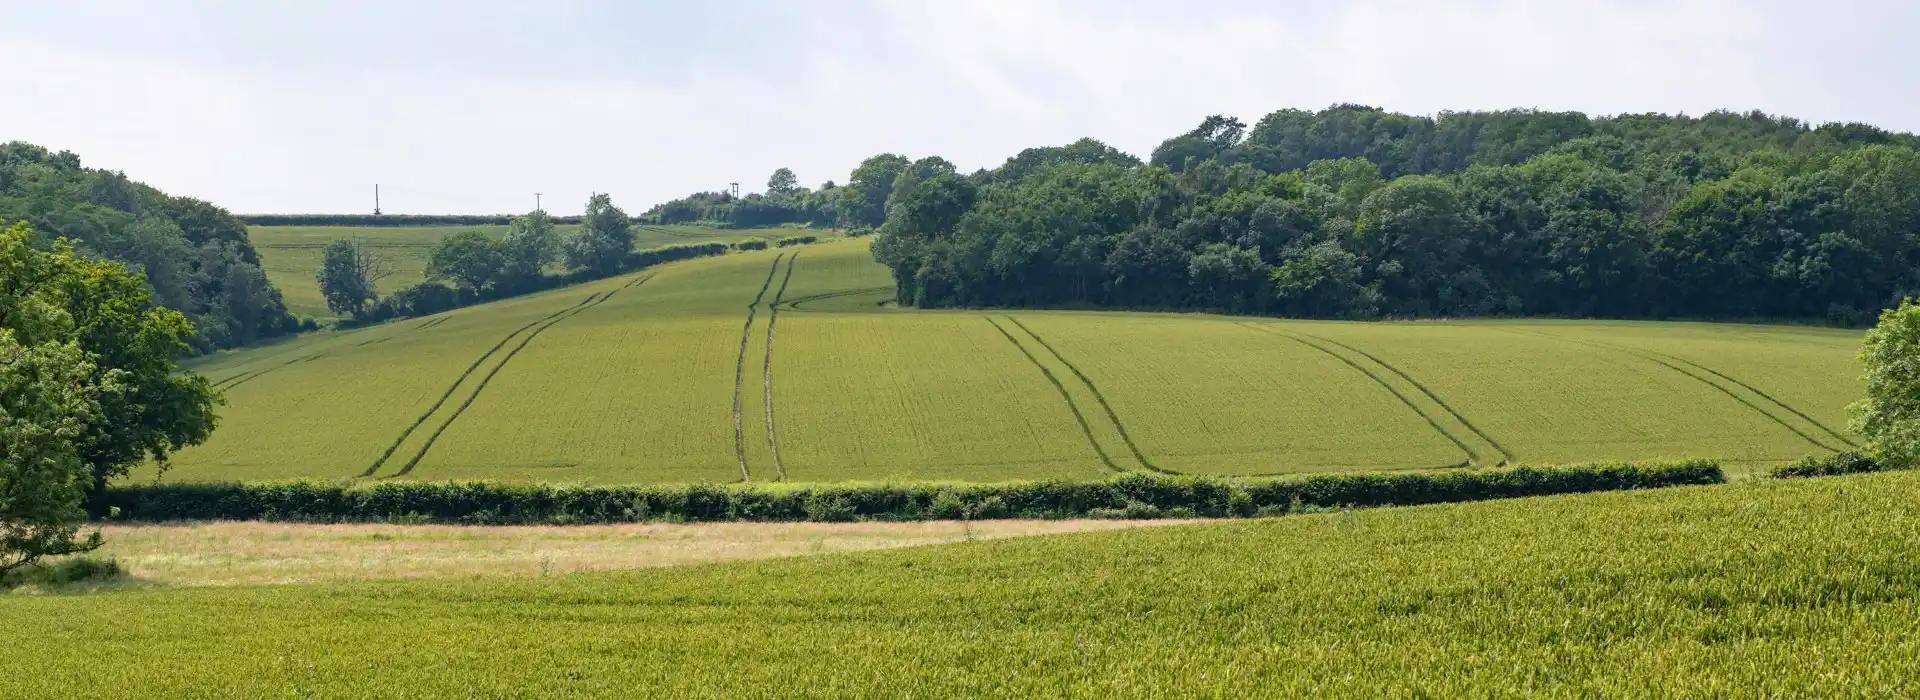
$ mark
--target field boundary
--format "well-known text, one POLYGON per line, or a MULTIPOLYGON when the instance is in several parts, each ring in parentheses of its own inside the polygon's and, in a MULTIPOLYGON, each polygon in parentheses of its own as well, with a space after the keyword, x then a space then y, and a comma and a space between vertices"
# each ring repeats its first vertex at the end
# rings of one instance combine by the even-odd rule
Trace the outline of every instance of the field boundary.
POLYGON ((1662 462, 1618 462, 1539 467, 1525 466, 1390 473, 1305 475, 1274 478, 1169 476, 1131 470, 1102 480, 1056 480, 985 483, 931 482, 881 482, 826 484, 687 484, 644 486, 559 486, 535 483, 471 482, 393 482, 143 483, 110 487, 85 504, 92 518, 128 522, 267 520, 322 523, 392 521, 474 524, 576 524, 666 521, 679 522, 756 521, 762 522, 959 520, 1092 517, 1143 519, 1170 517, 1261 517, 1339 509, 1450 503, 1552 495, 1726 483, 1719 461, 1699 459, 1662 462))
POLYGON ((1089 444, 1094 450, 1104 466, 1115 472, 1123 472, 1127 471, 1116 464, 1097 440, 1085 415, 1057 377, 1011 334, 988 316, 980 317, 986 321, 1004 336, 1035 367, 1041 371, 1043 375, 1054 387, 1073 415, 1089 444))
POLYGON ((1179 473, 1156 466, 1143 453, 1130 436, 1121 420, 1106 398, 1093 382, 1072 363, 1039 335, 1012 316, 1005 316, 1009 321, 1029 335, 1074 374, 1095 398, 1097 402, 1105 412, 1123 442, 1135 458, 1146 470, 1170 475, 1179 473))
POLYGON ((745 447, 743 419, 743 400, 744 370, 746 355, 750 342, 752 324, 757 313, 757 309, 779 268, 779 264, 786 254, 777 254, 772 263, 766 279, 756 296, 747 308, 748 312, 744 326, 736 366, 736 380, 733 394, 732 411, 735 439, 735 450, 742 482, 751 481, 745 447))
POLYGON ((600 295, 598 299, 573 307, 522 337, 519 343, 510 351, 478 382, 465 400, 425 441, 418 452, 392 476, 403 476, 409 474, 428 453, 440 437, 477 399, 495 376, 505 368, 515 356, 544 331, 564 321, 588 310, 610 299, 621 291, 637 286, 651 279, 653 275, 633 280, 625 285, 600 295))
POLYGON ((780 309, 780 302, 789 283, 800 253, 795 251, 788 259, 786 272, 781 284, 769 306, 769 317, 766 331, 765 354, 763 369, 764 414, 768 443, 777 481, 786 481, 786 475, 779 451, 774 415, 773 369, 775 329, 780 309))
POLYGON ((1359 372, 1387 391, 1406 407, 1420 417, 1436 432, 1463 451, 1468 458, 1466 462, 1449 466, 1454 468, 1474 465, 1480 458, 1478 454, 1462 440, 1448 431, 1410 399, 1383 378, 1354 361, 1321 345, 1307 340, 1287 331, 1249 323, 1239 323, 1244 327, 1281 336, 1328 355, 1359 372))
POLYGON ((1362 356, 1401 377, 1454 417, 1457 421, 1494 448, 1503 456, 1503 463, 1512 463, 1517 461, 1516 456, 1504 445, 1486 433, 1421 382, 1403 370, 1360 348, 1329 338, 1299 331, 1292 331, 1300 335, 1320 340, 1344 348, 1362 356))
POLYGON ((1518 330, 1503 328, 1499 329, 1510 333, 1531 335, 1569 343, 1580 344, 1613 351, 1622 354, 1639 357, 1679 373, 1716 390, 1793 433, 1815 447, 1837 453, 1843 450, 1829 446, 1777 416, 1767 411, 1731 390, 1677 365, 1668 362, 1655 353, 1634 348, 1523 329, 1518 330))
POLYGON ((469 365, 448 387, 441 397, 400 434, 386 450, 359 476, 364 478, 373 476, 414 431, 440 409, 466 379, 485 362, 515 337, 532 327, 593 301, 599 294, 591 294, 570 306, 528 323, 510 332, 469 365))

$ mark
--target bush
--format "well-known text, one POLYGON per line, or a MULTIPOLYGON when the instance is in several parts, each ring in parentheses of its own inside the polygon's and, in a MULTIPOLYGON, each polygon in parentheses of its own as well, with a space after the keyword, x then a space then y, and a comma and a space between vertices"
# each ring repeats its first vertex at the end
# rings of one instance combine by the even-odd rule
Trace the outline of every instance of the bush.
POLYGON ((812 521, 1107 517, 1240 517, 1341 508, 1423 504, 1723 482, 1725 477, 1716 461, 1694 460, 1664 463, 1620 463, 1383 474, 1337 474, 1281 478, 1240 479, 1131 473, 1099 481, 1050 480, 972 484, 950 483, 749 484, 600 487, 480 482, 389 482, 366 486, 345 482, 142 484, 110 487, 88 506, 96 518, 117 508, 119 521, 228 520, 279 520, 305 522, 358 522, 407 518, 414 521, 476 524, 747 521, 775 522, 812 521))
POLYGON ((1769 472, 1769 476, 1776 478, 1800 478, 1883 471, 1887 468, 1885 464, 1868 454, 1858 451, 1848 451, 1830 454, 1810 456, 1791 462, 1773 467, 1769 472))
POLYGON ((47 565, 26 567, 8 572, 4 577, 0 577, 0 590, 26 585, 57 586, 84 583, 108 582, 125 576, 125 571, 114 558, 98 559, 87 557, 75 557, 47 565))
POLYGON ((741 251, 764 250, 768 248, 767 241, 755 239, 741 241, 734 244, 734 249, 741 251))
POLYGON ((817 237, 812 235, 806 235, 802 236, 797 236, 781 238, 776 244, 780 247, 785 247, 811 244, 817 242, 817 237))

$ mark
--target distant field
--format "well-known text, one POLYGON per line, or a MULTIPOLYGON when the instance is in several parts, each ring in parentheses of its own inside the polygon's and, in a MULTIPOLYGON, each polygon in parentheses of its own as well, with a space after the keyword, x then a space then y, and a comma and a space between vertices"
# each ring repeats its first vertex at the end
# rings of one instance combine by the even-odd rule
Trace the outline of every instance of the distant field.
POLYGON ((517 561, 503 566, 521 577, 469 577, 393 582, 124 591, 110 595, 0 596, 0 614, 16 642, 0 660, 8 696, 47 697, 205 697, 507 696, 807 697, 1920 697, 1920 569, 1920 473, 1904 473, 1374 510, 625 572, 538 577, 517 561))
POLYGON ((1082 478, 1135 469, 1225 476, 1704 456, 1724 459, 1735 472, 1857 443, 1845 430, 1844 406, 1858 396, 1857 331, 1722 324, 1548 321, 1347 323, 1119 312, 921 311, 892 307, 890 279, 859 239, 669 264, 618 278, 354 331, 330 332, 198 360, 194 367, 222 384, 231 402, 211 443, 180 452, 167 478, 185 480, 310 478, 509 479, 619 483, 706 481, 1082 478))
MULTIPOLYGON (((472 226, 369 227, 311 226, 249 226, 249 236, 259 253, 268 278, 281 292, 290 312, 329 319, 336 315, 327 309, 315 280, 324 246, 335 239, 356 238, 365 241, 386 260, 395 273, 379 285, 383 294, 423 281, 429 255, 434 245, 448 234, 476 230, 496 239, 505 235, 508 225, 478 225, 472 226)), ((751 238, 776 238, 817 232, 788 229, 751 229, 729 230, 687 226, 636 226, 636 249, 692 242, 745 240, 751 238)), ((560 225, 555 228, 563 234, 576 230, 577 225, 560 225)))

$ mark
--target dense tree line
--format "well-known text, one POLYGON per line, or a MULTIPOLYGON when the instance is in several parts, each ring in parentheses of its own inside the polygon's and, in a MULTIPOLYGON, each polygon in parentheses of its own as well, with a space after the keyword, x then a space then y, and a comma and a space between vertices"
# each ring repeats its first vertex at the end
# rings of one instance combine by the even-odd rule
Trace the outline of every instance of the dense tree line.
POLYGON ((888 192, 875 257, 892 268, 902 302, 926 307, 1096 305, 1206 309, 1330 318, 1469 315, 1821 318, 1854 325, 1920 289, 1920 140, 1860 124, 1809 125, 1760 113, 1592 118, 1582 114, 1522 111, 1411 116, 1343 104, 1317 113, 1282 109, 1248 128, 1241 120, 1216 115, 1156 148, 1145 163, 1091 140, 1024 151, 996 169, 961 175, 945 160, 875 156, 892 176, 869 185, 888 192))
POLYGON ((121 262, 144 279, 155 302, 185 314, 195 330, 188 343, 196 352, 236 346, 296 331, 297 322, 286 310, 279 291, 268 282, 243 223, 223 209, 196 199, 171 196, 128 178, 122 173, 83 167, 77 155, 13 141, 0 146, 0 229, 21 221, 31 225, 34 248, 50 251, 58 238, 72 239, 80 253, 121 262))

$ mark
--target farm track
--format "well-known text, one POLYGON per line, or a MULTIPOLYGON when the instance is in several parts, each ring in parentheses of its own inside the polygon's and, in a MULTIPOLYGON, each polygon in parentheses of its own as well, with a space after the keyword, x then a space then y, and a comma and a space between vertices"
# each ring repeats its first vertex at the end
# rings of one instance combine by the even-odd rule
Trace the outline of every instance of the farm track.
POLYGON ((440 437, 480 396, 493 378, 503 370, 519 352, 546 330, 564 321, 607 301, 620 292, 640 285, 651 279, 653 274, 646 277, 638 278, 621 287, 603 294, 589 302, 581 303, 562 312, 521 338, 520 342, 499 361, 475 386, 472 392, 436 430, 428 437, 419 450, 394 476, 408 475, 428 453, 440 437))
POLYGON ((736 364, 736 379, 733 396, 732 410, 735 438, 735 448, 742 482, 752 481, 746 456, 743 420, 743 401, 744 369, 747 350, 750 343, 752 325, 757 313, 757 309, 779 268, 779 264, 786 254, 777 254, 770 268, 767 278, 753 300, 747 308, 749 312, 744 324, 740 348, 736 364))
MULTIPOLYGON (((1638 357, 1655 363, 1693 379, 1722 393, 1771 421, 1783 427, 1816 447, 1836 453, 1844 451, 1825 444, 1806 432, 1766 410, 1730 389, 1671 362, 1667 359, 1676 360, 1712 373, 1738 386, 1754 393, 1806 420, 1813 425, 1831 433, 1830 429, 1801 412, 1746 384, 1704 367, 1681 359, 1653 351, 1529 330, 1501 329, 1510 333, 1531 335, 1569 343, 1580 344, 1638 357)), ((1843 444, 1855 446, 1851 441, 1841 438, 1843 444)))
POLYGON ((1336 359, 1362 374, 1387 391, 1424 421, 1436 432, 1460 449, 1468 458, 1466 462, 1447 466, 1452 467, 1470 466, 1480 461, 1480 455, 1457 436, 1447 430, 1409 398, 1382 377, 1349 358, 1321 345, 1287 331, 1264 327, 1258 324, 1240 323, 1244 327, 1278 335, 1302 344, 1336 359))
POLYGON ((1071 412, 1088 442, 1101 461, 1108 469, 1118 473, 1128 471, 1116 464, 1095 437, 1091 425, 1062 382, 1048 368, 1011 334, 989 317, 981 316, 1005 337, 1052 384, 1071 412))
POLYGON ((787 311, 820 312, 815 309, 804 308, 802 304, 810 302, 882 291, 889 291, 894 288, 888 286, 881 286, 847 290, 843 290, 799 297, 785 301, 787 311))
POLYGON ((765 356, 763 367, 763 379, 764 415, 769 448, 776 475, 776 481, 786 481, 786 475, 780 456, 774 417, 773 373, 774 334, 780 308, 780 302, 789 283, 800 253, 796 252, 788 257, 787 270, 773 300, 769 306, 769 317, 766 331, 765 356))
POLYGON ((325 351, 300 357, 251 373, 245 373, 231 377, 221 382, 216 382, 213 386, 224 390, 233 388, 278 369, 295 364, 316 360, 326 355, 325 351))
POLYGON ((1303 332, 1293 331, 1301 335, 1344 348, 1362 356, 1401 377, 1452 416, 1460 423, 1500 453, 1504 464, 1514 463, 1516 459, 1515 455, 1501 443, 1486 433, 1426 386, 1408 373, 1376 356, 1355 346, 1335 340, 1303 332))
POLYGON ((438 410, 443 406, 465 380, 487 360, 518 335, 537 325, 579 308, 593 301, 599 294, 590 294, 574 305, 526 324, 510 332, 469 365, 448 387, 441 397, 400 434, 375 462, 359 476, 364 478, 373 476, 405 441, 438 410))
POLYGON ((1104 395, 1091 380, 1052 346, 1040 336, 1015 318, 1008 316, 1007 320, 1029 335, 1080 380, 1104 411, 1123 442, 1141 466, 1150 471, 1168 474, 1178 473, 1154 465, 1138 447, 1129 434, 1121 420, 1104 395))

